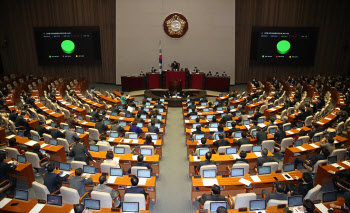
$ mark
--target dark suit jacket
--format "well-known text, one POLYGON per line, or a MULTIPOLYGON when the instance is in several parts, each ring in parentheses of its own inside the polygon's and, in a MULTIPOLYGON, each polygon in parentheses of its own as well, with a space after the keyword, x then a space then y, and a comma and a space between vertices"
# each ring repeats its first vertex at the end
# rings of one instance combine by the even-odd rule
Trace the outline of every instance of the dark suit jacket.
POLYGON ((46 157, 47 156, 43 154, 39 151, 31 151, 36 154, 37 154, 40 160, 46 157))
POLYGON ((240 158, 242 159, 236 159, 234 163, 234 164, 239 163, 249 163, 248 160, 244 159, 240 158))
POLYGON ((102 123, 103 122, 98 122, 95 124, 95 128, 99 131, 99 134, 101 134, 108 130, 108 126, 102 123))
POLYGON ((203 206, 205 202, 208 201, 227 201, 227 198, 226 200, 225 196, 220 195, 208 194, 203 194, 201 198, 200 197, 199 201, 203 206))
POLYGON ((263 114, 259 112, 256 112, 253 117, 252 120, 258 120, 259 117, 263 116, 263 114))
POLYGON ((263 191, 266 196, 266 199, 267 203, 270 199, 281 200, 287 200, 288 198, 288 194, 273 192, 275 193, 270 193, 265 190, 263 190, 263 191))
POLYGON ((236 143, 240 146, 244 144, 250 144, 250 138, 240 138, 236 143))
POLYGON ((17 127, 21 126, 26 127, 27 123, 22 116, 19 116, 16 118, 15 125, 17 127))
POLYGON ((225 139, 221 139, 223 140, 218 140, 213 143, 213 145, 217 146, 218 149, 220 146, 229 146, 230 145, 228 141, 225 139))
POLYGON ((95 111, 94 111, 90 114, 92 118, 93 119, 97 120, 99 118, 99 114, 95 111))
POLYGON ((60 181, 62 181, 66 180, 69 176, 68 174, 62 177, 57 173, 49 172, 48 171, 45 175, 44 180, 44 184, 48 189, 50 193, 51 193, 59 189, 60 189, 61 185, 60 181))
POLYGON ((60 138, 64 138, 65 136, 66 135, 59 130, 57 129, 52 129, 51 131, 51 135, 53 139, 56 139, 60 137, 60 138))
POLYGON ((296 187, 294 191, 293 190, 293 195, 302 195, 304 198, 305 196, 308 192, 309 190, 313 188, 313 184, 312 182, 310 183, 300 183, 299 187, 296 187))
POLYGON ((270 156, 261 156, 263 157, 259 157, 257 160, 257 166, 262 166, 264 163, 269 162, 278 162, 274 157, 270 156))
POLYGON ((10 164, 4 163, 6 162, 1 162, 0 165, 0 182, 4 181, 4 180, 8 179, 8 172, 13 171, 15 171, 16 167, 16 165, 10 164))
POLYGON ((70 185, 70 188, 76 189, 78 192, 80 197, 86 193, 87 191, 85 185, 90 184, 94 183, 93 182, 92 178, 90 177, 87 179, 81 176, 71 176, 69 181, 70 185))
POLYGON ((221 120, 222 121, 225 126, 227 121, 231 121, 232 119, 232 115, 230 114, 226 114, 228 115, 224 115, 221 120))
POLYGON ((159 128, 155 126, 149 126, 148 128, 148 132, 154 133, 158 133, 159 132, 159 128))
POLYGON ((118 131, 116 132, 120 133, 124 131, 124 128, 121 126, 117 124, 113 124, 113 126, 112 124, 110 130, 113 131, 118 131))
POLYGON ((198 168, 197 166, 198 171, 200 171, 200 167, 206 165, 216 165, 215 161, 206 160, 204 161, 199 162, 198 168))
POLYGON ((16 122, 17 117, 18 117, 17 113, 10 113, 9 117, 9 121, 10 120, 14 122, 16 122))
POLYGON ((42 137, 44 133, 49 134, 50 134, 50 131, 46 129, 46 128, 41 125, 39 125, 35 128, 35 132, 36 130, 39 134, 41 138, 42 137))
POLYGON ((88 166, 89 164, 88 157, 90 160, 94 160, 93 159, 91 155, 88 151, 86 146, 78 143, 70 150, 69 155, 70 156, 74 157, 74 160, 81 161, 83 161, 87 163, 88 166))
POLYGON ((274 138, 276 141, 277 139, 277 143, 281 144, 281 142, 285 137, 286 139, 286 135, 285 131, 281 130, 280 132, 279 130, 275 133, 274 138))
POLYGON ((257 136, 256 134, 257 140, 257 145, 261 145, 262 143, 262 141, 267 140, 267 133, 263 131, 261 131, 257 132, 257 136))
POLYGON ((315 129, 311 131, 308 133, 308 135, 310 138, 311 140, 315 134, 321 131, 317 130, 319 129, 315 129))
POLYGON ((231 136, 232 136, 233 133, 237 131, 241 131, 241 129, 237 128, 232 128, 228 130, 228 135, 231 136))
POLYGON ((148 194, 145 192, 144 188, 140 187, 132 186, 130 188, 126 188, 125 190, 125 194, 129 193, 140 194, 144 194, 146 200, 148 194))

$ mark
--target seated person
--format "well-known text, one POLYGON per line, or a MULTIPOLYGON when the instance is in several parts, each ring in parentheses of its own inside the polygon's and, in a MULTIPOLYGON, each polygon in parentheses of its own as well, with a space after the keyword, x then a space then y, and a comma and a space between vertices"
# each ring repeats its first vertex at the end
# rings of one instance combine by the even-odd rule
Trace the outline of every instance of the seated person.
POLYGON ((323 138, 320 144, 320 145, 323 149, 324 146, 327 150, 328 148, 329 153, 332 153, 333 152, 335 148, 334 139, 329 137, 325 138, 327 137, 323 138))
POLYGON ((258 167, 263 165, 264 163, 269 162, 277 162, 278 164, 278 159, 277 161, 274 157, 270 156, 266 156, 268 155, 268 151, 265 147, 264 150, 263 148, 261 152, 262 156, 263 157, 258 157, 257 161, 257 165, 258 167))
MULTIPOLYGON (((217 129, 219 129, 213 133, 215 134, 216 133, 223 134, 225 137, 225 133, 223 125, 220 124, 217 129)), ((210 137, 212 137, 211 135, 210 137)))
POLYGON ((196 126, 196 131, 192 132, 192 138, 194 134, 205 134, 205 132, 201 130, 201 126, 199 125, 196 126))
POLYGON ((125 190, 125 194, 129 193, 144 194, 145 198, 146 199, 148 195, 148 193, 146 193, 143 187, 137 187, 139 180, 136 176, 132 176, 134 177, 131 177, 131 184, 132 186, 130 188, 126 188, 125 190))
POLYGON ((37 143, 33 145, 33 150, 32 152, 38 155, 39 159, 41 160, 46 157, 48 157, 40 151, 40 147, 41 148, 39 143, 37 143))
POLYGON ((196 197, 203 206, 206 201, 227 201, 227 198, 226 200, 225 196, 220 195, 220 187, 218 185, 214 184, 211 188, 211 194, 203 194, 202 196, 196 197))
POLYGON ((44 177, 44 184, 48 189, 51 194, 61 188, 62 184, 61 182, 67 180, 67 179, 69 176, 69 174, 67 174, 63 176, 60 175, 62 174, 56 173, 55 174, 56 169, 55 164, 51 163, 47 166, 47 171, 44 177))
POLYGON ((96 123, 95 125, 95 129, 97 129, 99 133, 99 134, 103 134, 104 133, 108 130, 108 126, 102 122, 104 120, 101 118, 99 118, 96 123))
POLYGON ((149 145, 154 146, 155 145, 152 140, 152 136, 151 135, 147 135, 145 139, 145 141, 143 145, 149 145))
POLYGON ((74 130, 75 129, 68 129, 66 132, 65 138, 69 144, 71 144, 75 142, 80 139, 78 135, 74 130))
POLYGON ((92 191, 105 192, 110 194, 113 201, 115 199, 116 199, 115 201, 114 206, 117 207, 120 205, 120 200, 118 199, 115 198, 117 198, 120 194, 118 190, 114 190, 114 189, 108 186, 107 185, 107 177, 105 175, 101 175, 99 178, 99 183, 98 185, 94 187, 92 191))
MULTIPOLYGON (((15 171, 16 167, 17 167, 18 163, 16 160, 12 160, 14 161, 13 164, 9 164, 5 162, 6 158, 6 154, 4 153, 0 153, 0 183, 1 183, 6 180, 9 180, 12 184, 10 188, 9 189, 10 192, 13 192, 16 188, 17 179, 15 177, 11 177, 9 176, 9 172, 11 172, 15 171)), ((3 187, 1 184, 0 187, 3 187)), ((5 185, 7 184, 6 182, 5 185)))
POLYGON ((117 165, 120 163, 118 161, 117 163, 114 159, 113 161, 114 155, 113 151, 107 151, 106 155, 106 159, 102 162, 105 163, 117 165))
POLYGON ((286 200, 288 199, 288 195, 284 193, 285 189, 285 185, 284 182, 278 182, 276 185, 276 192, 272 193, 271 193, 264 189, 262 190, 262 194, 265 195, 266 202, 267 202, 271 199, 280 200, 286 200))
POLYGON ((195 110, 191 110, 193 111, 186 114, 188 115, 185 116, 190 117, 192 115, 197 115, 198 114, 196 109, 193 109, 195 110))
POLYGON ((114 120, 113 123, 110 128, 110 131, 115 131, 119 133, 120 134, 124 133, 124 129, 123 127, 119 125, 119 121, 118 120, 114 120))
POLYGON ((72 149, 70 151, 68 155, 75 158, 73 159, 76 161, 82 161, 86 162, 87 165, 89 165, 89 159, 94 162, 96 163, 96 162, 92 157, 90 153, 88 152, 87 148, 84 144, 84 141, 81 139, 79 139, 76 145, 74 145, 72 149))
POLYGON ((256 136, 257 140, 257 145, 261 145, 264 140, 267 140, 267 133, 264 131, 263 130, 261 127, 258 127, 257 130, 258 131, 256 136))
POLYGON ((215 161, 211 161, 212 154, 211 152, 207 152, 205 155, 206 160, 204 161, 200 161, 198 166, 197 167, 198 173, 200 170, 201 166, 208 165, 216 165, 215 161))
POLYGON ((35 127, 35 131, 37 131, 39 133, 40 137, 44 137, 43 136, 44 133, 49 134, 50 134, 50 131, 45 128, 44 126, 44 122, 40 121, 39 120, 39 125, 35 127))
POLYGON ((86 210, 83 204, 74 204, 73 207, 74 213, 89 213, 89 211, 87 208, 86 210))
POLYGON ((159 133, 159 128, 155 126, 155 121, 151 121, 151 126, 148 126, 148 132, 155 133, 159 133))
POLYGON ((207 139, 203 137, 202 139, 201 137, 201 144, 197 145, 196 146, 194 151, 195 151, 199 148, 209 148, 210 150, 210 145, 208 144, 206 144, 207 139))
POLYGON ((316 123, 312 125, 312 129, 308 134, 308 135, 310 138, 311 140, 315 134, 321 131, 317 128, 320 126, 316 123))
POLYGON ((251 130, 256 130, 258 128, 257 124, 258 124, 257 120, 253 120, 252 123, 254 124, 250 127, 249 132, 250 133, 253 131, 251 130))
POLYGON ((143 114, 148 115, 147 111, 144 110, 144 106, 142 106, 141 105, 140 110, 139 109, 137 115, 142 115, 143 114))
POLYGON ((231 121, 232 119, 232 114, 229 114, 229 111, 227 110, 226 109, 225 114, 222 118, 221 120, 224 125, 226 125, 227 120, 228 121, 231 121))
POLYGON ((232 122, 232 124, 231 122, 232 128, 228 130, 228 136, 232 137, 233 133, 238 131, 242 131, 241 130, 240 128, 236 128, 236 122, 232 122))
POLYGON ((107 138, 106 135, 103 135, 100 137, 101 141, 99 141, 95 144, 98 145, 104 145, 108 146, 108 150, 112 150, 112 148, 109 142, 106 141, 107 138))
MULTIPOLYGON (((315 211, 315 206, 313 202, 309 199, 303 201, 303 207, 299 207, 298 209, 299 211, 297 212, 313 213, 318 213, 316 212, 315 211)), ((288 209, 287 213, 293 213, 294 211, 293 212, 293 207, 289 207, 289 211, 288 209)))
POLYGON ((9 147, 17 149, 20 154, 24 154, 25 152, 21 150, 19 146, 17 145, 16 138, 11 138, 9 141, 9 147))
POLYGON ((138 114, 137 113, 135 120, 133 121, 136 121, 138 123, 144 123, 144 119, 140 117, 142 116, 138 114))
POLYGON ((144 167, 148 167, 146 168, 151 170, 152 173, 152 167, 148 164, 143 162, 144 156, 141 154, 139 154, 137 158, 138 162, 139 163, 135 163, 128 169, 127 173, 128 171, 128 174, 131 174, 131 169, 133 166, 144 167))
POLYGON ((239 159, 235 159, 235 160, 234 164, 239 163, 249 163, 247 159, 245 159, 247 155, 248 154, 244 151, 241 151, 239 154, 240 158, 239 159))
MULTIPOLYGON (((75 171, 75 176, 72 175, 69 180, 70 188, 76 189, 78 192, 80 197, 82 197, 87 191, 85 185, 92 184, 93 182, 92 178, 91 177, 87 178, 86 179, 83 175, 82 177, 83 171, 83 169, 81 168, 77 168, 75 171)), ((88 198, 88 195, 87 195, 83 198, 88 198)))
POLYGON ((302 176, 299 180, 297 176, 293 178, 298 180, 300 183, 298 188, 296 185, 292 184, 287 184, 286 191, 286 192, 290 193, 288 194, 293 196, 298 195, 302 195, 304 198, 306 194, 307 194, 309 190, 313 188, 313 180, 311 174, 307 173, 309 172, 304 172, 302 176))
POLYGON ((285 131, 284 132, 282 124, 279 124, 276 133, 275 131, 274 140, 279 144, 281 144, 282 140, 287 137, 285 131))
POLYGON ((296 170, 300 163, 302 163, 307 160, 310 165, 314 166, 317 162, 317 161, 322 160, 326 160, 330 154, 329 150, 327 148, 323 147, 320 152, 315 156, 308 156, 308 158, 306 159, 299 158, 295 159, 294 163, 296 170))
POLYGON ((218 207, 216 212, 219 213, 227 213, 227 209, 225 207, 221 206, 218 207))
MULTIPOLYGON (((345 204, 344 206, 340 206, 336 205, 333 203, 330 204, 330 207, 334 209, 339 209, 343 212, 345 213, 349 213, 350 211, 350 199, 346 199, 344 204, 345 204)), ((334 212, 329 212, 331 213, 335 212, 333 211, 334 212)))
POLYGON ((65 138, 65 133, 61 132, 58 128, 58 124, 56 122, 54 126, 52 130, 51 128, 51 135, 53 139, 61 138, 65 138))
POLYGON ((220 146, 228 146, 230 145, 228 141, 224 138, 224 134, 220 133, 219 136, 219 140, 216 140, 213 144, 213 145, 217 146, 217 150, 220 146))
POLYGON ((235 139, 234 143, 236 143, 240 146, 239 147, 244 144, 250 144, 250 138, 245 137, 247 136, 247 133, 246 132, 242 132, 242 138, 241 138, 238 140, 236 141, 235 139))
POLYGON ((141 128, 137 126, 137 122, 134 120, 132 123, 132 125, 129 130, 129 132, 134 132, 138 134, 138 135, 143 132, 141 128))

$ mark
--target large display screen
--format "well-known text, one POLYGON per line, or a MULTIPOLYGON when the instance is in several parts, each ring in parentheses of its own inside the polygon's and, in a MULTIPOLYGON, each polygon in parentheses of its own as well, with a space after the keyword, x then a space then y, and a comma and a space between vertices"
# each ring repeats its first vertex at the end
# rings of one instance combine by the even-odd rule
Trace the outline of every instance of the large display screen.
POLYGON ((99 27, 41 27, 39 28, 34 28, 37 55, 39 64, 42 65, 46 65, 69 64, 92 63, 101 63, 100 36, 99 27))
POLYGON ((250 59, 251 64, 282 65, 280 64, 291 65, 313 65, 314 62, 316 46, 317 42, 318 28, 301 28, 279 27, 253 27, 252 29, 250 59))

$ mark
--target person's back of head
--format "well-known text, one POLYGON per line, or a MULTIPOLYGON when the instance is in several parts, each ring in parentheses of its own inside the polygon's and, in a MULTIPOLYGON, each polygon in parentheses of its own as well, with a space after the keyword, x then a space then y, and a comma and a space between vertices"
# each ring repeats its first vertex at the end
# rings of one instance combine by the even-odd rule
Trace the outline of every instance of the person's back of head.
POLYGON ((155 121, 153 119, 151 122, 151 126, 155 126, 155 121))
POLYGON ((278 129, 281 131, 283 131, 283 125, 282 124, 278 124, 278 129))
POLYGON ((219 136, 220 141, 221 140, 224 139, 224 134, 220 133, 219 136))
POLYGON ((278 182, 276 185, 276 191, 280 193, 283 193, 285 189, 285 185, 284 182, 278 182))
POLYGON ((329 142, 327 143, 334 144, 334 139, 329 137, 327 141, 329 142))
POLYGON ((137 158, 138 162, 143 162, 143 160, 144 156, 141 154, 139 154, 137 158))
POLYGON ((84 213, 82 212, 86 209, 85 208, 83 204, 75 204, 74 207, 74 213, 84 213))
POLYGON ((195 121, 197 122, 195 123, 199 123, 200 122, 200 118, 198 116, 195 121))
POLYGON ((247 134, 246 132, 242 132, 242 138, 246 138, 247 134))
POLYGON ((100 184, 104 184, 107 180, 106 176, 105 175, 101 175, 99 178, 99 182, 100 184))
POLYGON ((196 126, 196 131, 201 131, 201 126, 199 125, 196 126))
POLYGON ((313 202, 309 199, 308 199, 304 201, 303 204, 303 205, 307 212, 312 212, 310 213, 314 212, 315 208, 315 206, 313 202))
POLYGON ((106 135, 103 135, 100 137, 101 141, 106 141, 107 138, 106 135))
POLYGON ((0 153, 0 163, 4 161, 6 158, 6 154, 4 153, 0 153))
POLYGON ((134 120, 132 123, 132 126, 136 126, 137 125, 137 121, 134 120))
POLYGON ((114 158, 114 154, 113 151, 109 151, 111 150, 107 151, 106 155, 106 159, 113 159, 114 158))
POLYGON ((131 179, 131 182, 132 186, 137 186, 139 181, 137 177, 135 176, 134 175, 131 179))
POLYGON ((204 137, 202 138, 201 139, 201 144, 206 144, 206 138, 204 137))
POLYGON ((9 141, 9 145, 11 146, 15 146, 16 144, 16 138, 11 138, 9 141))
POLYGON ((302 176, 302 179, 307 183, 312 183, 313 180, 311 174, 307 173, 309 172, 304 172, 302 176))
POLYGON ((220 187, 216 184, 214 184, 211 188, 211 192, 212 190, 213 194, 218 195, 220 194, 220 187))
POLYGON ((268 154, 268 150, 265 148, 263 148, 261 152, 261 153, 263 156, 267 156, 268 154))
POLYGON ((152 136, 148 134, 145 139, 145 143, 149 144, 152 143, 152 136))
POLYGON ((38 152, 40 149, 40 145, 41 144, 38 143, 34 144, 33 149, 33 151, 38 152))
POLYGON ((83 169, 81 168, 77 168, 75 171, 75 176, 79 177, 80 176, 82 175, 83 171, 83 169))
POLYGON ((219 207, 218 207, 216 212, 219 213, 227 213, 227 209, 225 207, 221 206, 219 207))
POLYGON ((329 150, 325 147, 323 147, 322 150, 323 155, 326 157, 327 157, 331 154, 329 150))
POLYGON ((50 163, 47 167, 47 171, 49 172, 53 172, 55 168, 56 168, 54 163, 50 163))
POLYGON ((212 155, 212 153, 211 152, 207 152, 205 155, 206 159, 209 160, 211 159, 212 155))
POLYGON ((243 159, 245 159, 247 155, 248 154, 244 151, 241 151, 240 153, 240 157, 243 159))

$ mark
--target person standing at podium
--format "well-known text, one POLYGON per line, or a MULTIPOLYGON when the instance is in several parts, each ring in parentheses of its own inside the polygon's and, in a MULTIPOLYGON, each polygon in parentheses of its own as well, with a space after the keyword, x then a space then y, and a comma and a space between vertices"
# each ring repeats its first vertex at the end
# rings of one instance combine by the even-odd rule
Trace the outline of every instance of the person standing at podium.
POLYGON ((211 71, 209 71, 206 76, 208 77, 212 77, 212 75, 211 71))
POLYGON ((140 73, 140 76, 145 77, 145 75, 142 70, 140 73))
POLYGON ((173 71, 178 71, 179 69, 179 62, 178 64, 175 60, 171 65, 173 71))

